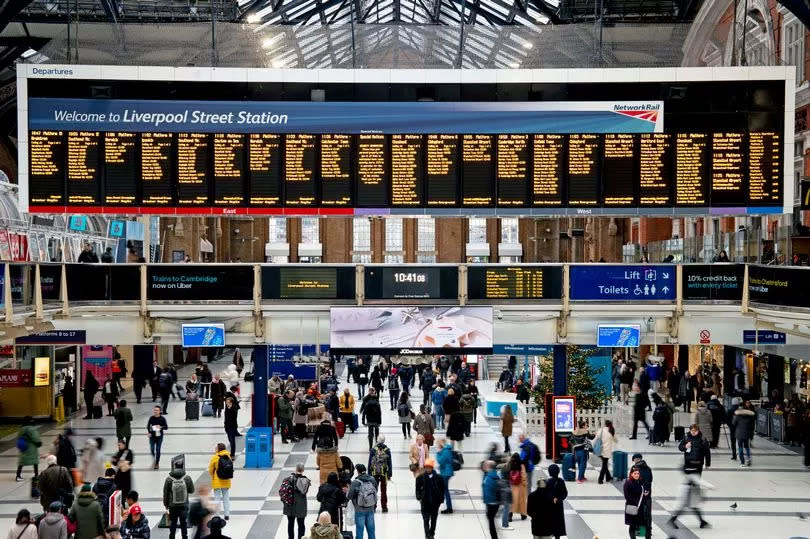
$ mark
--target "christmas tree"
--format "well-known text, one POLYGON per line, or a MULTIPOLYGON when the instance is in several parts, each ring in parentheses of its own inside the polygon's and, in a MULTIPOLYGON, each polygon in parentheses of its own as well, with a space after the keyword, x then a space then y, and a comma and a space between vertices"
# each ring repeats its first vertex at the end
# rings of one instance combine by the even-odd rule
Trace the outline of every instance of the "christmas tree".
MULTIPOLYGON (((597 353, 598 349, 584 347, 576 345, 569 345, 566 349, 568 374, 567 385, 567 394, 575 396, 578 409, 588 410, 600 408, 607 402, 608 396, 604 388, 597 384, 597 376, 602 373, 603 367, 595 368, 589 363, 589 358, 597 353)), ((553 356, 545 356, 541 358, 540 369, 540 379, 532 391, 532 396, 539 407, 544 407, 544 395, 553 391, 553 356)))

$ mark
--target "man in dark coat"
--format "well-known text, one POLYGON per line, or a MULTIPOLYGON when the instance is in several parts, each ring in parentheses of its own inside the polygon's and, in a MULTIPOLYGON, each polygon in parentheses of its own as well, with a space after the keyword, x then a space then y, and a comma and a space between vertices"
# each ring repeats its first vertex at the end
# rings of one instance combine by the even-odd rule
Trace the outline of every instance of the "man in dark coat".
POLYGON ((712 422, 711 429, 712 433, 710 447, 713 449, 718 447, 721 427, 725 419, 726 411, 716 395, 712 395, 706 406, 712 417, 712 422))
POLYGON ((434 471, 435 463, 433 459, 429 458, 425 460, 423 473, 417 476, 415 486, 416 499, 420 501, 420 505, 426 539, 435 539, 437 519, 440 507, 444 500, 446 485, 443 477, 434 471))
POLYGON ((312 451, 318 450, 327 450, 336 449, 338 445, 338 437, 336 429, 328 419, 325 419, 317 428, 312 443, 312 451))
POLYGON ((68 504, 72 502, 73 494, 73 481, 70 473, 67 468, 60 466, 57 462, 57 458, 53 455, 47 455, 46 460, 47 468, 38 476, 39 480, 38 485, 40 492, 40 503, 46 513, 51 503, 56 502, 61 502, 64 504, 68 504))
POLYGON ((369 452, 379 436, 379 428, 381 424, 381 408, 376 393, 372 388, 363 400, 360 411, 363 425, 367 425, 369 430, 368 434, 369 446, 369 452))
POLYGON ((553 535, 552 519, 550 517, 554 507, 546 493, 546 479, 539 479, 537 488, 528 495, 527 512, 531 520, 531 531, 533 536, 538 537, 544 537, 553 535))
POLYGON ((563 501, 568 497, 567 488, 563 479, 559 477, 560 469, 556 464, 551 464, 548 469, 549 478, 546 483, 545 493, 546 499, 549 509, 547 516, 550 526, 552 532, 548 535, 553 535, 558 539, 562 536, 567 535, 566 531, 563 501))
POLYGON ((73 435, 73 429, 69 427, 57 438, 56 456, 58 464, 70 470, 76 468, 77 460, 77 455, 73 444, 71 438, 73 435))

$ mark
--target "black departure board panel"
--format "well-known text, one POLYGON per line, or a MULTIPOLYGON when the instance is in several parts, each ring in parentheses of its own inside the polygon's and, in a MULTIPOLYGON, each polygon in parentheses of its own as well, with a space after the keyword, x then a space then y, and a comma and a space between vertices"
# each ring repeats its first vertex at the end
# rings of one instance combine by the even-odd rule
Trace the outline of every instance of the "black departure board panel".
POLYGON ((679 206, 707 206, 709 186, 708 167, 707 159, 708 155, 709 135, 704 133, 679 133, 676 137, 675 196, 675 204, 679 206))
POLYGON ((285 136, 284 161, 284 183, 285 205, 293 207, 315 207, 317 199, 315 176, 317 146, 316 136, 309 134, 289 134, 285 136))
POLYGON ((358 136, 357 149, 357 205, 361 207, 371 207, 380 208, 388 206, 390 174, 388 164, 387 140, 385 136, 380 134, 366 134, 358 136))
POLYGON ((280 300, 291 299, 313 300, 336 299, 355 300, 355 268, 351 266, 325 266, 308 264, 304 266, 290 265, 262 267, 262 299, 280 300))
POLYGON ((711 193, 711 200, 713 205, 736 206, 746 206, 748 196, 744 181, 745 177, 745 171, 744 154, 746 147, 743 133, 712 133, 711 168, 712 172, 711 193))
POLYGON ((497 205, 503 207, 523 207, 528 204, 529 182, 529 135, 515 134, 499 134, 497 138, 496 185, 497 195, 497 205))
POLYGON ((71 205, 98 205, 100 198, 100 185, 101 171, 100 164, 101 134, 97 132, 71 131, 67 133, 67 202, 71 205))
POLYGON ((29 136, 30 145, 29 160, 30 167, 29 172, 30 178, 29 197, 31 204, 51 205, 64 203, 65 177, 65 164, 64 133, 60 131, 30 131, 29 136))
POLYGON ((639 202, 640 206, 661 207, 670 206, 672 201, 673 175, 673 138, 671 134, 662 133, 640 134, 639 151, 639 202))
POLYGON ((473 300, 546 300, 553 299, 557 300, 562 298, 562 266, 534 266, 530 265, 512 266, 498 266, 469 266, 467 271, 468 279, 468 299, 473 300))
POLYGON ((631 207, 636 205, 636 198, 634 193, 636 182, 636 161, 635 157, 636 151, 636 137, 632 134, 605 134, 604 138, 603 155, 603 206, 631 207))
POLYGON ((277 134, 262 134, 250 133, 248 143, 249 202, 250 206, 266 207, 279 206, 281 202, 281 179, 282 171, 281 148, 281 137, 277 134))
POLYGON ((532 190, 532 201, 535 206, 562 206, 564 202, 563 188, 566 175, 566 140, 565 135, 555 134, 538 134, 534 136, 533 145, 532 190))
POLYGON ((321 205, 325 207, 349 207, 353 206, 351 163, 352 139, 349 135, 337 134, 323 134, 321 138, 320 172, 321 184, 321 205))
POLYGON ((435 134, 427 135, 426 150, 426 187, 425 202, 427 207, 456 207, 458 203, 458 135, 435 134))
POLYGON ((462 205, 468 207, 488 207, 493 205, 495 198, 493 178, 494 170, 494 152, 492 135, 478 135, 464 134, 462 138, 462 176, 463 180, 462 205))
POLYGON ((214 204, 220 206, 242 206, 245 201, 245 168, 244 164, 246 153, 245 135, 236 133, 222 134, 218 133, 213 135, 214 204))
POLYGON ((768 132, 751 132, 748 137, 748 181, 749 205, 780 205, 782 197, 781 184, 781 138, 778 133, 768 132))
POLYGON ((179 205, 206 205, 209 198, 208 194, 209 158, 209 135, 201 133, 178 133, 177 138, 176 162, 177 168, 177 200, 179 205))
POLYGON ((569 136, 568 161, 568 203, 573 206, 597 206, 599 202, 599 148, 600 136, 592 134, 574 134, 569 136))
POLYGON ((106 132, 104 136, 104 203, 113 206, 120 205, 131 206, 137 202, 139 165, 138 152, 138 138, 136 133, 126 132, 106 132))
POLYGON ((411 300, 421 299, 428 300, 458 300, 458 268, 454 266, 365 266, 365 300, 392 300, 396 299, 411 300))
POLYGON ((172 167, 174 148, 173 149, 174 133, 142 133, 140 142, 141 158, 142 204, 146 206, 169 206, 173 203, 172 188, 172 167))
POLYGON ((418 207, 422 205, 422 199, 424 144, 422 135, 415 134, 391 135, 391 206, 396 207, 418 207))

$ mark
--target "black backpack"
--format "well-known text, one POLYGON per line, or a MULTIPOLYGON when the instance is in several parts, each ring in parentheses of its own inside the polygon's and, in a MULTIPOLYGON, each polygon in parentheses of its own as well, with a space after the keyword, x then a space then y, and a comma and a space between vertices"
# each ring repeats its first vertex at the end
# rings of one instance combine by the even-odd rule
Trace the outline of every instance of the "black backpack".
POLYGON ((228 456, 224 455, 220 455, 217 465, 216 472, 217 477, 224 480, 228 479, 232 479, 234 475, 234 469, 233 462, 228 456))

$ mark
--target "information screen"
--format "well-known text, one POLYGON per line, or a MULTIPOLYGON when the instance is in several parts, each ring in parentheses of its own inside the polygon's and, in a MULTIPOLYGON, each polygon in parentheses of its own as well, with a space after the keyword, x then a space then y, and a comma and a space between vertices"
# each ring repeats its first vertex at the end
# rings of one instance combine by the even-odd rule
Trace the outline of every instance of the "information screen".
POLYGON ((636 173, 636 137, 631 134, 605 134, 604 139, 604 155, 603 170, 604 206, 632 207, 636 205, 636 199, 634 192, 636 173))
POLYGON ((228 134, 219 134, 213 134, 214 151, 213 155, 214 179, 214 204, 222 206, 242 206, 245 202, 245 144, 245 135, 232 133, 228 134))
POLYGON ((321 205, 325 207, 349 207, 353 205, 352 189, 351 158, 352 148, 350 136, 341 134, 323 134, 321 138, 320 172, 322 193, 321 198, 321 205))
POLYGON ((778 133, 768 132, 751 132, 748 139, 748 155, 749 173, 748 177, 749 205, 780 205, 782 200, 781 179, 782 174, 781 165, 781 138, 778 133))
POLYGON ((30 168, 29 172, 30 176, 29 196, 31 204, 39 204, 48 205, 64 203, 65 175, 65 159, 63 133, 59 131, 31 131, 29 135, 30 147, 30 152, 29 156, 30 168))
POLYGON ((104 203, 110 205, 133 205, 138 202, 137 193, 139 160, 137 158, 137 134, 128 132, 106 132, 104 136, 104 171, 105 175, 104 190, 104 203))
POLYGON ((679 133, 676 138, 675 201, 677 206, 706 206, 708 199, 707 162, 709 135, 702 133, 695 133, 691 134, 679 133))
POLYGON ((285 205, 293 207, 316 207, 317 195, 315 177, 316 155, 316 136, 309 134, 287 134, 285 138, 284 167, 284 183, 285 205))
POLYGON ((305 266, 262 266, 262 289, 263 299, 342 299, 351 300, 355 299, 355 267, 335 267, 307 265, 305 266))
POLYGON ((560 299, 562 295, 562 268, 558 266, 499 266, 469 266, 467 271, 468 279, 468 296, 470 300, 488 300, 493 299, 516 300, 531 300, 560 299))
POLYGON ((207 134, 199 133, 178 133, 177 138, 177 200, 179 205, 202 206, 207 205, 209 200, 207 179, 209 175, 209 138, 207 134))
POLYGON ((141 154, 142 204, 149 206, 170 206, 173 202, 172 189, 173 147, 174 133, 141 133, 141 154))
POLYGON ((563 183, 566 176, 566 140, 564 135, 552 134, 538 134, 534 136, 533 153, 532 198, 534 206, 563 206, 563 183))
POLYGON ((419 135, 391 135, 391 206, 396 207, 419 207, 422 203, 423 168, 424 152, 423 137, 419 135))
POLYGON ((388 206, 389 177, 387 153, 386 148, 386 136, 377 134, 358 135, 357 164, 357 196, 358 206, 379 208, 388 206))
POLYGON ((281 157, 281 137, 276 134, 261 134, 251 133, 249 137, 248 159, 249 177, 249 204, 253 206, 279 206, 281 202, 281 176, 282 172, 281 157))
POLYGON ((458 203, 458 135, 427 135, 426 197, 426 206, 431 207, 456 207, 458 203))
POLYGON ((524 207, 528 204, 529 182, 528 178, 529 170, 529 135, 513 134, 502 134, 497 136, 497 168, 496 172, 497 184, 497 205, 503 207, 524 207))
POLYGON ((365 297, 370 300, 381 299, 387 300, 394 299, 441 299, 456 300, 458 296, 458 271, 456 267, 446 266, 366 266, 365 271, 365 297))
POLYGON ((72 131, 67 133, 67 194, 68 204, 74 205, 98 205, 100 198, 99 194, 101 173, 100 165, 101 134, 97 132, 76 132, 72 131))
POLYGON ((462 205, 468 207, 488 207, 493 205, 495 199, 493 179, 494 167, 493 135, 476 135, 464 134, 462 138, 462 170, 463 184, 462 205))
POLYGON ((672 201, 672 190, 673 142, 671 134, 662 133, 640 134, 639 165, 639 202, 641 206, 650 207, 663 207, 670 206, 672 201))
POLYGON ((738 206, 746 205, 748 196, 746 190, 744 180, 745 175, 744 154, 746 150, 743 133, 713 133, 712 138, 711 165, 712 169, 712 185, 711 200, 713 205, 738 206))
POLYGON ((579 135, 575 134, 569 136, 568 161, 568 204, 574 206, 597 206, 599 202, 599 177, 598 173, 599 151, 599 135, 585 134, 579 135))

